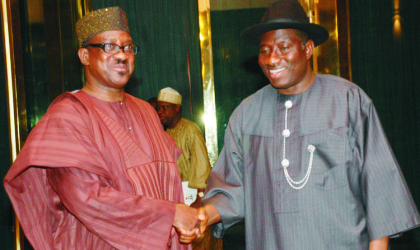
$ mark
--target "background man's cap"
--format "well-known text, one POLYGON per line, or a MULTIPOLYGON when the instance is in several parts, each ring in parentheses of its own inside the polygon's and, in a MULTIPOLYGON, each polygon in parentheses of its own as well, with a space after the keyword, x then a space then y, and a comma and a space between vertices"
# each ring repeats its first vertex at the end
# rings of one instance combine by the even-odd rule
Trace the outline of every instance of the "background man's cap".
POLYGON ((158 97, 158 101, 168 102, 170 103, 182 105, 182 97, 178 92, 173 89, 169 87, 168 87, 159 91, 158 97))
POLYGON ((76 23, 76 31, 78 39, 79 46, 81 47, 83 43, 92 38, 98 34, 106 31, 117 30, 125 31, 129 33, 128 21, 125 12, 121 8, 117 6, 118 7, 111 7, 97 10, 87 14, 80 19, 76 23))
POLYGON ((296 0, 279 0, 281 1, 272 2, 265 13, 260 24, 254 25, 245 30, 241 35, 242 38, 253 45, 259 45, 260 41, 261 35, 269 31, 281 29, 294 29, 304 31, 308 36, 308 38, 314 41, 315 46, 320 45, 328 39, 329 35, 328 31, 323 27, 317 24, 309 23, 309 19, 301 5, 296 0))

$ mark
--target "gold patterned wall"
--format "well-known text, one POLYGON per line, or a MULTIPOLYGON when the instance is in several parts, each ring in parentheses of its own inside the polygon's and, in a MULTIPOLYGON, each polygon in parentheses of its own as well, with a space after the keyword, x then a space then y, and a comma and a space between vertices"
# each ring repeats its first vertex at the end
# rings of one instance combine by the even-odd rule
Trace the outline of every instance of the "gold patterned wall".
POLYGON ((199 39, 201 52, 201 62, 202 80, 203 92, 204 110, 205 136, 207 148, 211 165, 213 166, 217 159, 218 155, 217 135, 216 110, 214 82, 213 71, 213 58, 212 41, 210 19, 210 4, 209 0, 198 0, 199 16, 199 23, 200 35, 199 39))

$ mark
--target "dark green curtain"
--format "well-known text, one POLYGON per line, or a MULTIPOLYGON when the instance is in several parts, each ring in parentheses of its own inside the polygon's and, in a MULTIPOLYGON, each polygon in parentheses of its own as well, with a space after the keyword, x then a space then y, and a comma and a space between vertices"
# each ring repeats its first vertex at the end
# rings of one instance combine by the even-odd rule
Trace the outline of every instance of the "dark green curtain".
MULTIPOLYGON (((353 76, 353 81, 364 89, 373 101, 377 109, 385 131, 392 148, 402 170, 417 206, 420 207, 420 186, 419 182, 420 176, 419 164, 420 160, 420 86, 419 82, 420 76, 420 60, 417 48, 420 43, 420 15, 420 0, 400 0, 399 11, 394 10, 394 0, 350 0, 351 53, 353 76), (394 36, 394 18, 398 18, 396 14, 401 16, 401 37, 394 36)), ((393 249, 420 249, 420 229, 415 229, 404 234, 402 238, 393 240, 393 249)))
POLYGON ((17 90, 25 93, 27 121, 28 132, 35 126, 45 113, 52 101, 58 96, 66 91, 72 91, 83 87, 81 71, 81 65, 77 53, 77 42, 74 25, 77 13, 75 1, 68 0, 64 1, 46 0, 43 1, 43 21, 30 23, 29 11, 32 6, 33 2, 29 0, 19 0, 19 12, 20 16, 23 63, 24 71, 24 75, 19 75, 16 77, 24 79, 24 90, 17 90))
POLYGON ((50 96, 49 82, 48 77, 48 67, 45 66, 48 64, 46 40, 46 30, 45 23, 39 22, 30 24, 28 14, 28 4, 27 0, 20 0, 19 5, 20 10, 21 36, 23 49, 24 83, 26 95, 26 106, 28 130, 29 132, 41 118, 46 111, 51 102, 50 98, 45 98, 50 96))
POLYGON ((259 47, 250 45, 241 39, 240 34, 247 28, 260 22, 266 8, 258 8, 256 9, 245 9, 218 11, 211 11, 210 17, 211 17, 213 52, 214 75, 217 119, 218 145, 220 151, 224 144, 224 136, 228 121, 231 114, 241 101, 269 83, 267 79, 264 75, 258 63, 259 47))
POLYGON ((198 11, 197 1, 187 0, 165 0, 161 1, 151 0, 134 1, 118 0, 93 0, 93 10, 107 7, 118 6, 125 10, 128 18, 131 35, 135 44, 141 48, 136 56, 135 71, 126 88, 127 92, 142 99, 147 100, 152 97, 157 97, 159 90, 166 87, 171 87, 179 92, 183 97, 183 116, 197 123, 203 129, 203 123, 201 117, 203 110, 203 93, 201 77, 201 69, 199 40, 198 11))

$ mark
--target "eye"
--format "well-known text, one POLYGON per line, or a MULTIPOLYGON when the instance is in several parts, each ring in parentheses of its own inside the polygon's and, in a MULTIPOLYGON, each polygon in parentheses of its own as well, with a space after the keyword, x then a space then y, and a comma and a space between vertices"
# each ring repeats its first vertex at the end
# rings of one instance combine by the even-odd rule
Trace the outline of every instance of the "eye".
POLYGON ((119 48, 119 47, 114 44, 108 43, 109 44, 104 44, 104 51, 110 53, 116 53, 117 50, 118 52, 119 48))
POLYGON ((267 47, 263 47, 261 48, 260 49, 260 54, 265 54, 269 52, 269 49, 267 47))
POLYGON ((290 48, 288 47, 281 47, 280 50, 282 51, 286 51, 290 48))
POLYGON ((105 50, 112 50, 116 47, 112 44, 105 44, 104 47, 105 50))
POLYGON ((124 51, 132 51, 133 48, 132 45, 125 45, 124 47, 124 51))

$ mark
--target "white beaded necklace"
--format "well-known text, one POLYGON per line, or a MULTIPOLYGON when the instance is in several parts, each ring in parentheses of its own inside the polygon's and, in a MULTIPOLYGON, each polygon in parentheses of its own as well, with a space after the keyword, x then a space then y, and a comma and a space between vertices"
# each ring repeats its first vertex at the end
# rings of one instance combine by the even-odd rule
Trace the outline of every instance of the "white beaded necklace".
POLYGON ((291 187, 298 190, 304 187, 309 179, 310 174, 311 172, 313 160, 313 154, 315 150, 316 149, 314 145, 308 145, 308 150, 310 153, 310 157, 309 162, 308 169, 306 174, 302 180, 297 182, 292 179, 289 175, 287 168, 289 167, 289 160, 287 160, 285 156, 286 146, 286 140, 290 135, 290 131, 287 127, 287 118, 288 110, 292 108, 293 104, 290 100, 289 100, 285 102, 286 111, 285 112, 285 128, 282 133, 283 137, 283 159, 281 163, 284 169, 284 172, 286 179, 291 187))

